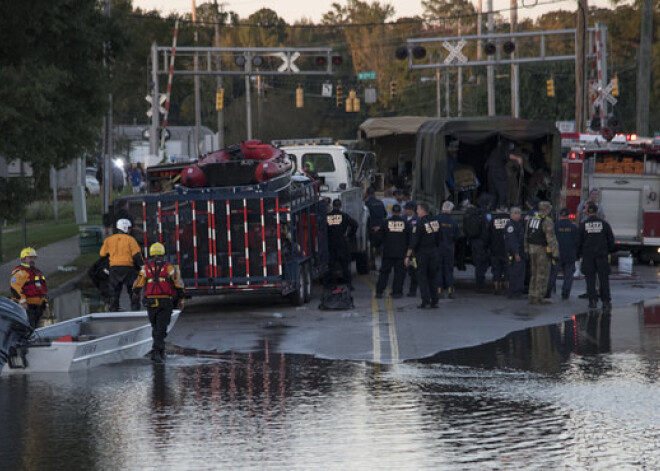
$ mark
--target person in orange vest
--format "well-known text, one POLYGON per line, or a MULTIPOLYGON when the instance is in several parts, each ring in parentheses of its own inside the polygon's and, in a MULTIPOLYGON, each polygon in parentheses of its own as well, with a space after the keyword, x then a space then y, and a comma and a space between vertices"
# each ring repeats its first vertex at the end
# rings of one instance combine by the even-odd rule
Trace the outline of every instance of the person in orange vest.
POLYGON ((50 317, 50 310, 48 302, 48 292, 46 279, 43 273, 35 267, 37 253, 35 249, 31 247, 26 247, 21 251, 20 256, 21 264, 17 266, 12 270, 10 283, 12 300, 19 304, 26 311, 31 327, 36 328, 42 316, 50 317))
POLYGON ((156 362, 163 362, 165 358, 164 347, 167 334, 167 328, 170 322, 172 313, 175 306, 182 307, 184 300, 184 285, 177 267, 164 260, 165 248, 161 243, 153 243, 149 249, 149 256, 153 257, 142 268, 133 286, 133 302, 139 302, 141 290, 144 288, 143 304, 147 307, 147 311, 152 328, 153 345, 151 353, 151 359, 156 362))
POLYGON ((109 257, 109 280, 108 278, 110 303, 109 311, 120 311, 120 297, 122 286, 126 286, 131 304, 131 310, 140 310, 140 304, 132 301, 132 287, 137 277, 138 271, 144 263, 140 248, 135 238, 129 235, 132 224, 128 219, 119 219, 116 223, 117 233, 105 239, 99 253, 101 257, 109 257))

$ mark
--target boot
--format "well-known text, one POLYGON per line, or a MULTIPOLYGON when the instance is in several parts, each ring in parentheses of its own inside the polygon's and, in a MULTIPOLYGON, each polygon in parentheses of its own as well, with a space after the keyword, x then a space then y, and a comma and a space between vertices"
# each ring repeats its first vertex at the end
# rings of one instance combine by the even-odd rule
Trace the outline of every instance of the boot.
POLYGON ((449 287, 447 291, 448 291, 448 298, 451 299, 455 299, 455 294, 454 289, 453 287, 449 287))

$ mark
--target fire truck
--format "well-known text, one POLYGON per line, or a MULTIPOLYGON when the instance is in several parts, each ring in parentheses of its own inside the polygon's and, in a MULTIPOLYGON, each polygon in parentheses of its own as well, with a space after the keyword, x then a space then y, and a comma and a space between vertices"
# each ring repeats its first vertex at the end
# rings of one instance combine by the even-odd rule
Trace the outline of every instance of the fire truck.
POLYGON ((660 138, 641 138, 635 135, 618 135, 610 141, 591 135, 561 135, 566 151, 563 160, 563 179, 561 201, 572 213, 576 214, 579 202, 587 198, 589 190, 595 188, 600 189, 601 201, 605 217, 612 227, 617 244, 622 250, 629 251, 641 262, 660 261, 660 167, 660 138))

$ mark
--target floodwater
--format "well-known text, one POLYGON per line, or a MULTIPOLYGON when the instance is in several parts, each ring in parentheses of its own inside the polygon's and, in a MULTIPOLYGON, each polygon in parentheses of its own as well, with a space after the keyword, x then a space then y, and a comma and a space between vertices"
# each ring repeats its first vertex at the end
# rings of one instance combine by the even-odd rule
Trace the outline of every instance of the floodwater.
POLYGON ((173 353, 163 367, 140 359, 70 375, 11 376, 0 379, 0 468, 11 470, 84 469, 280 469, 284 470, 457 469, 660 469, 660 413, 660 309, 640 305, 615 311, 611 317, 601 313, 583 314, 559 324, 515 332, 498 341, 477 347, 441 353, 432 358, 394 365, 316 359, 312 357, 269 353, 267 337, 263 338, 263 351, 250 354, 173 353))

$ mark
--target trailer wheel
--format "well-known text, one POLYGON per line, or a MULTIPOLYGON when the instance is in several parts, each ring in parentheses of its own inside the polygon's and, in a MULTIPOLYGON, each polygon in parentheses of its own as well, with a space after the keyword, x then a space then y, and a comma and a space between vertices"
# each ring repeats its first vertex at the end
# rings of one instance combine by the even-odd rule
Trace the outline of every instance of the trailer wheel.
POLYGON ((304 304, 305 300, 305 280, 304 276, 305 271, 304 267, 301 263, 298 267, 298 271, 297 275, 298 285, 296 289, 293 293, 289 294, 289 298, 292 305, 296 306, 300 306, 304 304))
POLYGON ((304 303, 308 303, 311 298, 312 281, 311 276, 311 268, 309 264, 305 264, 303 269, 303 273, 304 277, 303 276, 304 293, 303 297, 304 303))

